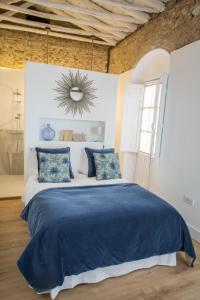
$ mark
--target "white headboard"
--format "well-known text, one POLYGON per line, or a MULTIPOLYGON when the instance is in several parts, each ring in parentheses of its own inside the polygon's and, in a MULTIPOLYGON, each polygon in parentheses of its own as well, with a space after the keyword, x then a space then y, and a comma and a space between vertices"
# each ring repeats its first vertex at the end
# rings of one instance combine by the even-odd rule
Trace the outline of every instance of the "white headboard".
POLYGON ((86 147, 98 149, 103 148, 103 143, 95 142, 62 142, 57 141, 53 142, 49 142, 41 141, 34 147, 31 147, 28 152, 27 162, 28 162, 26 166, 25 167, 25 178, 27 179, 29 176, 34 175, 38 173, 37 166, 37 159, 36 154, 35 147, 48 148, 61 148, 70 147, 70 155, 72 167, 74 174, 76 174, 77 173, 80 166, 80 162, 85 158, 84 156, 86 155, 84 149, 86 147))
MULTIPOLYGON (((25 110, 24 114, 25 118, 24 137, 24 152, 25 178, 36 173, 37 167, 35 151, 30 150, 36 147, 45 147, 49 148, 70 146, 71 150, 72 167, 76 173, 80 160, 80 151, 86 146, 93 148, 103 147, 102 143, 88 141, 100 139, 92 139, 87 135, 88 142, 67 142, 59 141, 58 134, 53 141, 47 142, 43 141, 40 135, 41 131, 41 124, 46 123, 42 121, 49 119, 52 128, 56 131, 58 122, 62 129, 70 129, 69 124, 64 124, 64 120, 77 121, 80 125, 82 121, 86 121, 92 124, 100 123, 104 123, 104 137, 103 142, 106 148, 114 147, 115 141, 115 125, 116 107, 118 78, 116 75, 104 73, 85 70, 80 70, 81 74, 88 75, 88 79, 93 81, 94 87, 96 88, 95 95, 97 97, 94 101, 94 107, 91 108, 91 111, 84 112, 82 116, 78 114, 74 115, 70 112, 66 114, 64 107, 58 107, 58 102, 54 99, 58 95, 55 89, 57 80, 61 78, 62 74, 69 74, 69 71, 77 72, 77 69, 73 69, 45 64, 35 63, 30 62, 26 64, 25 75, 25 110)), ((80 128, 74 128, 75 133, 81 133, 83 129, 81 126, 77 125, 80 128)))

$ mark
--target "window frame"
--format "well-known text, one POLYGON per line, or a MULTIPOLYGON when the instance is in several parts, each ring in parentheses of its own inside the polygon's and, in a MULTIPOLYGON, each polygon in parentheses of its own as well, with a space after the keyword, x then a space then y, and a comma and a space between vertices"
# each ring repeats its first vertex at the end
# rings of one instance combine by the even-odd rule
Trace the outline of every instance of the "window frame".
POLYGON ((138 152, 148 157, 155 157, 156 155, 156 146, 158 129, 159 117, 161 105, 161 101, 163 85, 160 78, 156 79, 154 79, 144 83, 144 89, 143 100, 141 108, 141 120, 139 134, 139 147, 138 152), (156 86, 155 97, 155 101, 153 106, 146 107, 144 106, 145 98, 145 91, 146 87, 152 86, 156 86), (151 127, 152 127, 150 131, 148 130, 142 130, 143 113, 145 109, 153 109, 153 119, 151 127), (151 133, 150 148, 149 152, 147 152, 140 150, 141 144, 140 145, 141 139, 141 137, 142 133, 151 133))

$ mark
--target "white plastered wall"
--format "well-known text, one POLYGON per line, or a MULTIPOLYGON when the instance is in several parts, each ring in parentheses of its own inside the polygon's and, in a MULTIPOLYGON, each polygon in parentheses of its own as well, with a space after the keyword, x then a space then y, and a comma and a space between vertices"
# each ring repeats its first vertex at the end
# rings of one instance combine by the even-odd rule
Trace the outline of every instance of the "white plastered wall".
MULTIPOLYGON (((194 238, 200 240, 200 177, 199 173, 200 167, 200 161, 199 157, 200 149, 200 140, 199 136, 200 120, 200 41, 198 41, 171 53, 169 58, 170 62, 170 73, 167 93, 165 119, 162 146, 160 159, 152 163, 150 177, 150 189, 157 194, 161 196, 171 203, 182 213, 188 224, 194 238), (190 206, 183 201, 185 196, 195 202, 194 206, 190 206)), ((143 62, 138 64, 132 72, 132 76, 131 81, 136 83, 150 80, 159 75, 159 68, 154 68, 155 72, 150 68, 145 68, 145 62, 148 58, 144 58, 143 62)), ((124 155, 124 168, 134 164, 134 154, 129 153, 124 155)), ((123 73, 119 80, 119 87, 123 81, 122 90, 126 86, 123 73)), ((160 64, 163 70, 165 65, 160 64)), ((164 64, 166 61, 159 61, 164 64)), ((119 92, 123 95, 123 90, 119 92)))
MULTIPOLYGON (((93 85, 96 89, 95 94, 97 98, 94 101, 95 106, 91 108, 91 112, 84 112, 82 117, 77 114, 74 118, 71 112, 66 115, 64 108, 58 108, 58 102, 54 100, 58 94, 54 89, 56 88, 56 80, 61 79, 62 74, 69 74, 69 71, 79 71, 76 69, 68 68, 51 65, 36 63, 27 63, 25 73, 25 154, 25 175, 26 179, 30 174, 33 174, 33 163, 30 149, 42 144, 40 140, 40 122, 41 118, 48 119, 53 127, 53 119, 61 119, 97 121, 101 121, 105 122, 105 138, 104 143, 105 147, 114 147, 115 141, 115 127, 116 105, 117 96, 118 76, 110 74, 84 70, 80 70, 81 74, 88 74, 88 80, 93 80, 93 85)), ((49 147, 55 146, 54 142, 49 142, 49 147)), ((63 147, 66 143, 59 142, 59 146, 63 147)))

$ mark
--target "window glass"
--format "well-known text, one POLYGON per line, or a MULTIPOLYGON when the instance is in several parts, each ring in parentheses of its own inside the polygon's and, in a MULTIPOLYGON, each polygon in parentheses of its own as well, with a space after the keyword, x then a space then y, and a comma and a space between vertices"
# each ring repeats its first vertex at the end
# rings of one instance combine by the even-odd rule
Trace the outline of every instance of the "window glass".
POLYGON ((156 138, 158 126, 159 109, 160 103, 162 84, 158 84, 154 83, 156 84, 149 85, 145 87, 144 96, 143 108, 142 113, 141 129, 140 136, 140 144, 139 151, 149 154, 151 154, 153 148, 153 152, 152 154, 154 154, 156 143, 156 138))
POLYGON ((154 115, 154 108, 144 108, 143 110, 142 119, 141 130, 144 131, 152 131, 152 127, 154 115))
POLYGON ((141 115, 140 133, 139 140, 139 151, 147 154, 153 157, 159 157, 160 153, 160 149, 162 138, 163 123, 164 113, 165 98, 164 91, 166 94, 166 89, 167 77, 165 76, 162 78, 164 79, 163 83, 160 83, 160 79, 149 82, 144 85, 144 90, 143 103, 141 115), (164 87, 163 85, 164 82, 164 87))
POLYGON ((144 95, 144 105, 142 106, 147 107, 154 107, 155 103, 156 90, 157 86, 158 85, 153 84, 155 85, 146 86, 145 88, 144 95))
POLYGON ((141 132, 140 141, 140 150, 141 152, 150 153, 151 147, 151 139, 152 133, 145 132, 141 132))

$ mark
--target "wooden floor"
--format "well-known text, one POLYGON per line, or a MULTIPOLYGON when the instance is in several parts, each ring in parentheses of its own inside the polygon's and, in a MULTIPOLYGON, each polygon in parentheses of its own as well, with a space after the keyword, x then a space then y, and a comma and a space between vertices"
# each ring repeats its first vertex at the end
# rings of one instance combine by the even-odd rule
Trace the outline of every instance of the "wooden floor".
MULTIPOLYGON (((138 300, 200 300, 200 260, 198 259, 194 268, 190 268, 186 266, 182 255, 178 255, 178 267, 156 267, 146 270, 142 270, 134 272, 125 276, 106 280, 97 284, 81 285, 71 290, 61 292, 57 298, 57 300, 138 300)), ((19 199, 13 200, 0 200, 0 299, 5 300, 43 300, 50 299, 49 295, 37 295, 33 290, 29 288, 27 284, 17 269, 16 262, 21 253, 29 240, 29 236, 26 225, 19 217, 20 212, 23 206, 19 199)), ((195 243, 196 252, 199 258, 200 252, 200 244, 195 243)))

